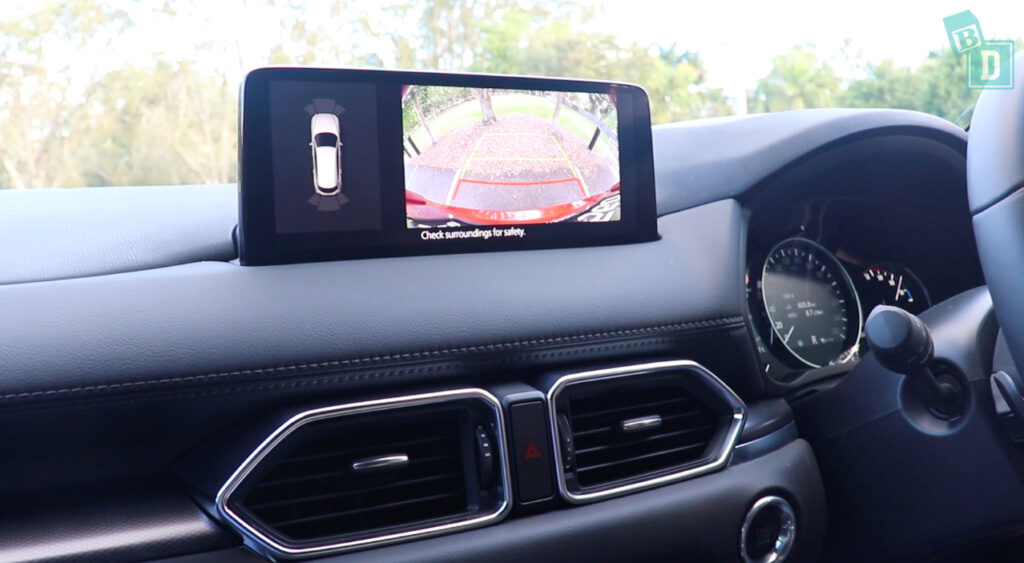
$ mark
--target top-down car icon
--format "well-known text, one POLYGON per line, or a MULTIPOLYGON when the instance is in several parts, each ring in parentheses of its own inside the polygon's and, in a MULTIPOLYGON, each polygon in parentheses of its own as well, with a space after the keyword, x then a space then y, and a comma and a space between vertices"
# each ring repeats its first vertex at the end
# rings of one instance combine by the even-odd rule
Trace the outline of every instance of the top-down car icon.
POLYGON ((311 120, 311 149, 313 164, 313 180, 315 192, 322 196, 333 196, 340 193, 342 181, 340 127, 339 117, 330 113, 316 113, 311 120))

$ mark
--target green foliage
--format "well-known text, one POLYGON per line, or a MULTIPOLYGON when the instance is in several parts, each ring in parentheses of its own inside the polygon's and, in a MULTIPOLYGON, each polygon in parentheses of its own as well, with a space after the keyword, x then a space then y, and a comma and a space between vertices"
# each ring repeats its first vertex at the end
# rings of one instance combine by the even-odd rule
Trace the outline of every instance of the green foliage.
POLYGON ((153 183, 221 183, 235 180, 237 168, 235 156, 237 123, 235 106, 222 103, 234 95, 236 89, 224 79, 203 75, 190 60, 173 65, 162 62, 151 68, 127 68, 110 72, 95 84, 90 93, 90 112, 74 120, 69 137, 81 140, 75 159, 83 174, 86 185, 143 185, 153 183))
POLYGON ((914 108, 921 93, 921 89, 910 69, 896 66, 892 60, 886 60, 881 63, 867 65, 865 78, 853 81, 841 95, 839 99, 841 105, 851 107, 869 107, 914 108))
POLYGON ((820 107, 893 108, 921 111, 939 116, 964 127, 970 122, 970 111, 980 91, 966 89, 966 57, 957 57, 948 46, 931 53, 922 64, 914 68, 898 66, 890 59, 877 63, 862 63, 854 65, 860 77, 850 80, 844 86, 837 77, 830 63, 803 47, 796 47, 787 53, 774 57, 772 71, 758 82, 747 103, 751 111, 776 111, 820 107))
POLYGON ((50 51, 69 53, 90 52, 102 56, 109 53, 109 42, 131 24, 124 10, 109 8, 97 0, 72 0, 63 2, 44 2, 39 10, 0 23, 0 187, 29 187, 63 185, 81 185, 83 174, 75 162, 79 140, 71 136, 70 127, 78 117, 91 111, 87 100, 81 94, 100 71, 89 61, 75 65, 69 60, 54 60, 45 56, 50 51))
POLYGON ((674 46, 666 50, 655 46, 623 45, 611 34, 587 32, 575 23, 571 15, 558 16, 536 9, 516 9, 508 11, 500 22, 495 22, 481 30, 481 52, 470 70, 506 74, 531 74, 549 76, 606 79, 613 77, 618 80, 640 84, 647 89, 652 101, 652 121, 660 123, 729 113, 728 103, 721 91, 704 86, 705 71, 699 59, 689 53, 677 54, 674 46))
MULTIPOLYGON (((707 85, 707 71, 699 55, 676 44, 624 43, 613 34, 592 29, 595 6, 582 0, 435 0, 423 3, 400 0, 364 3, 347 0, 240 0, 247 15, 237 25, 258 14, 270 27, 257 45, 242 45, 242 35, 212 19, 210 4, 201 0, 41 0, 0 22, 0 188, 13 187, 229 182, 236 179, 237 84, 245 69, 266 65, 377 66, 608 79, 638 83, 649 92, 654 124, 732 113, 724 92, 707 85), (199 13, 208 39, 191 45, 153 46, 153 62, 123 63, 118 40, 140 20, 178 26, 177 18, 199 13)), ((853 78, 839 77, 831 59, 821 59, 812 48, 798 47, 774 57, 771 71, 748 93, 748 108, 754 112, 831 106, 907 108, 932 113, 965 126, 978 92, 964 88, 964 61, 945 47, 911 69, 889 61, 853 64, 853 78)), ((424 115, 434 115, 449 105, 472 98, 470 92, 431 88, 414 92, 424 115)), ((594 115, 614 127, 614 114, 603 96, 566 97, 566 104, 594 115)), ((408 131, 418 128, 420 118, 410 103, 401 116, 408 131)))
POLYGON ((133 24, 125 11, 111 8, 97 0, 76 0, 69 2, 48 2, 23 17, 2 24, 0 101, 0 187, 26 187, 227 182, 236 178, 236 87, 223 76, 201 71, 193 61, 158 62, 151 68, 129 67, 110 71, 98 66, 102 59, 111 55, 112 40, 133 24), (50 51, 91 54, 92 58, 77 57, 59 65, 45 55, 50 51))
POLYGON ((830 107, 834 105, 833 101, 840 89, 839 81, 830 65, 821 59, 814 53, 802 47, 795 47, 787 53, 772 58, 773 68, 767 76, 759 81, 748 101, 748 106, 752 111, 767 112, 813 108, 830 107))
POLYGON ((965 88, 966 62, 965 57, 957 57, 949 47, 933 53, 917 68, 898 67, 890 60, 867 66, 866 77, 852 82, 839 98, 840 105, 852 107, 883 107, 915 110, 933 114, 965 126, 969 123, 970 111, 980 91, 965 88))

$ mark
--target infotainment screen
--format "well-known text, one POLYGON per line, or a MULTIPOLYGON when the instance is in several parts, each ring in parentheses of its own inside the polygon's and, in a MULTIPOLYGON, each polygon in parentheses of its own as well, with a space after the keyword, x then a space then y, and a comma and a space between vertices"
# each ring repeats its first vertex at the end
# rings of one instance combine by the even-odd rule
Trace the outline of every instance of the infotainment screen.
POLYGON ((252 71, 243 83, 240 117, 240 256, 243 264, 253 265, 350 258, 616 244, 649 241, 657 237, 649 109, 645 93, 637 86, 603 82, 481 75, 338 69, 270 68, 252 71))

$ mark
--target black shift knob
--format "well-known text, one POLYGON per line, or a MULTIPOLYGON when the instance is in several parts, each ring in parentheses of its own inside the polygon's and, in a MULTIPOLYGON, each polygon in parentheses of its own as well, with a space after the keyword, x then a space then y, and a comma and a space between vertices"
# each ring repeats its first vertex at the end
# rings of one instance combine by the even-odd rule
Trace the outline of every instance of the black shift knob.
POLYGON ((889 370, 906 375, 911 386, 936 414, 948 418, 961 412, 965 403, 965 396, 955 378, 939 381, 930 368, 934 353, 934 344, 929 331, 922 321, 914 315, 896 307, 880 305, 871 312, 865 324, 865 335, 873 353, 882 365, 889 370))
POLYGON ((908 374, 926 367, 932 360, 934 349, 931 336, 926 326, 915 315, 896 307, 879 305, 871 312, 865 324, 865 335, 871 349, 879 360, 886 368, 899 373, 908 374))

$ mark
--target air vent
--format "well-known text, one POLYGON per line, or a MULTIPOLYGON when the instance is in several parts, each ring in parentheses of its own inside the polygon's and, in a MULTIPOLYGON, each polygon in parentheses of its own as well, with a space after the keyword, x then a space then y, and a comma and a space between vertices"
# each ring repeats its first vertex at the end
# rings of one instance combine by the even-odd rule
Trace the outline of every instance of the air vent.
POLYGON ((570 502, 586 502, 692 477, 721 468, 727 461, 740 431, 745 413, 742 402, 710 372, 694 362, 677 360, 566 375, 559 378, 548 393, 552 426, 558 450, 561 493, 570 502))
POLYGON ((279 558, 318 555, 426 536, 485 524, 504 515, 509 506, 508 475, 504 453, 504 430, 500 406, 492 396, 480 390, 463 390, 318 409, 296 416, 274 433, 235 474, 217 498, 222 513, 242 530, 257 549, 279 558))

